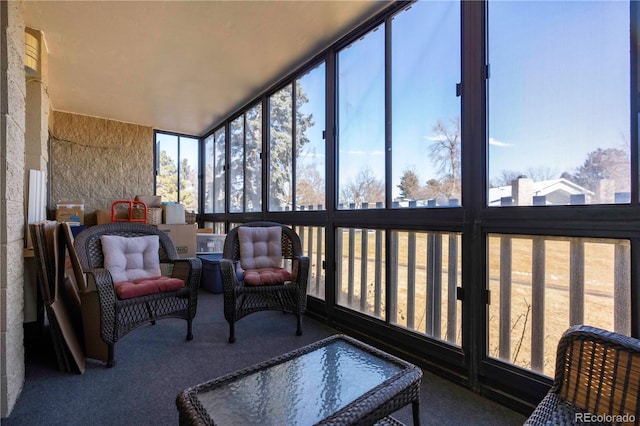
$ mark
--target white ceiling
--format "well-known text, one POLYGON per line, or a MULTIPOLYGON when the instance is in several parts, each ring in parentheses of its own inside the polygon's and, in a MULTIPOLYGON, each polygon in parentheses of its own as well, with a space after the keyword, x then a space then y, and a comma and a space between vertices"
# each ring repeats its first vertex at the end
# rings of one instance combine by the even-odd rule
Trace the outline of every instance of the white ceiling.
POLYGON ((389 4, 386 0, 332 1, 192 1, 25 1, 25 25, 43 32, 48 50, 48 90, 54 110, 99 117, 145 125, 161 130, 197 135, 201 135, 290 72, 389 4))

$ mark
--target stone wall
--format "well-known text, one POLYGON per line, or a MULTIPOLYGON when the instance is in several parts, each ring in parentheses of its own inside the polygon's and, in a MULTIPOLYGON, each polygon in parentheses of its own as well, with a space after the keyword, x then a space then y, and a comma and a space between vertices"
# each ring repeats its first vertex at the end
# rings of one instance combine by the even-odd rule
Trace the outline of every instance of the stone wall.
POLYGON ((153 162, 153 128, 145 126, 62 112, 54 111, 50 133, 50 177, 51 191, 49 206, 53 211, 57 200, 83 200, 85 207, 85 224, 92 225, 96 223, 95 211, 99 209, 109 209, 114 201, 123 199, 130 200, 136 196, 153 194, 154 171, 153 162))
POLYGON ((13 408, 22 389, 25 377, 23 317, 24 301, 23 297, 24 267, 23 253, 24 217, 23 209, 24 201, 25 145, 25 100, 26 92, 23 62, 24 52, 24 26, 22 1, 0 1, 0 198, 0 417, 7 417, 13 408))

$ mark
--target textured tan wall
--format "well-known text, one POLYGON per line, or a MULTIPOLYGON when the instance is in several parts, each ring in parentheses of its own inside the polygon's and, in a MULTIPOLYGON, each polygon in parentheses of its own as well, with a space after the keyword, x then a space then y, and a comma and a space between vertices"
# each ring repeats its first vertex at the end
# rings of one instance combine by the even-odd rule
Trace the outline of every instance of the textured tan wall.
POLYGON ((122 199, 132 199, 137 195, 153 194, 153 131, 151 127, 62 112, 54 111, 50 136, 51 197, 50 208, 55 209, 56 200, 68 200, 83 199, 85 206, 85 224, 92 225, 96 223, 95 209, 110 209, 113 202, 122 199))
POLYGON ((23 205, 24 201, 25 145, 25 102, 26 90, 23 64, 24 46, 23 1, 0 1, 0 88, 0 169, 0 380, 0 417, 7 417, 13 408, 22 389, 25 376, 23 318, 24 301, 23 294, 24 272, 23 250, 24 220, 23 205))

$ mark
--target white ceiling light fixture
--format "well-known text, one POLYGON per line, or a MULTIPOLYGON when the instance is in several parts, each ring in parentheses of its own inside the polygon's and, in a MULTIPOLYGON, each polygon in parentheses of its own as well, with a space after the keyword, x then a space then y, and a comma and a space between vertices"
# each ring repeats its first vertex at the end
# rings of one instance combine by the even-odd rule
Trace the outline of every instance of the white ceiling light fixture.
POLYGON ((40 63, 40 39, 33 33, 36 31, 26 28, 25 31, 25 47, 24 66, 27 77, 37 77, 39 73, 40 63))

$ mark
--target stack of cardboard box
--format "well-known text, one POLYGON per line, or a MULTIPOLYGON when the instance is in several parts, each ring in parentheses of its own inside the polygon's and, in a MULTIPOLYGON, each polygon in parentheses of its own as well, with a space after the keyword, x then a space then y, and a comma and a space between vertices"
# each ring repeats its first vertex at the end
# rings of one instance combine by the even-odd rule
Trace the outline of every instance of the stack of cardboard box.
MULTIPOLYGON (((197 230, 197 224, 193 223, 189 224, 185 222, 184 207, 179 204, 162 204, 161 197, 151 195, 147 196, 141 195, 137 195, 134 200, 144 202, 147 207, 147 224, 154 226, 168 234, 175 246, 180 258, 196 257, 197 240, 196 236, 197 230)), ((97 224, 110 223, 112 214, 110 210, 96 210, 97 224)), ((115 219, 124 219, 119 217, 116 211, 115 219)))

